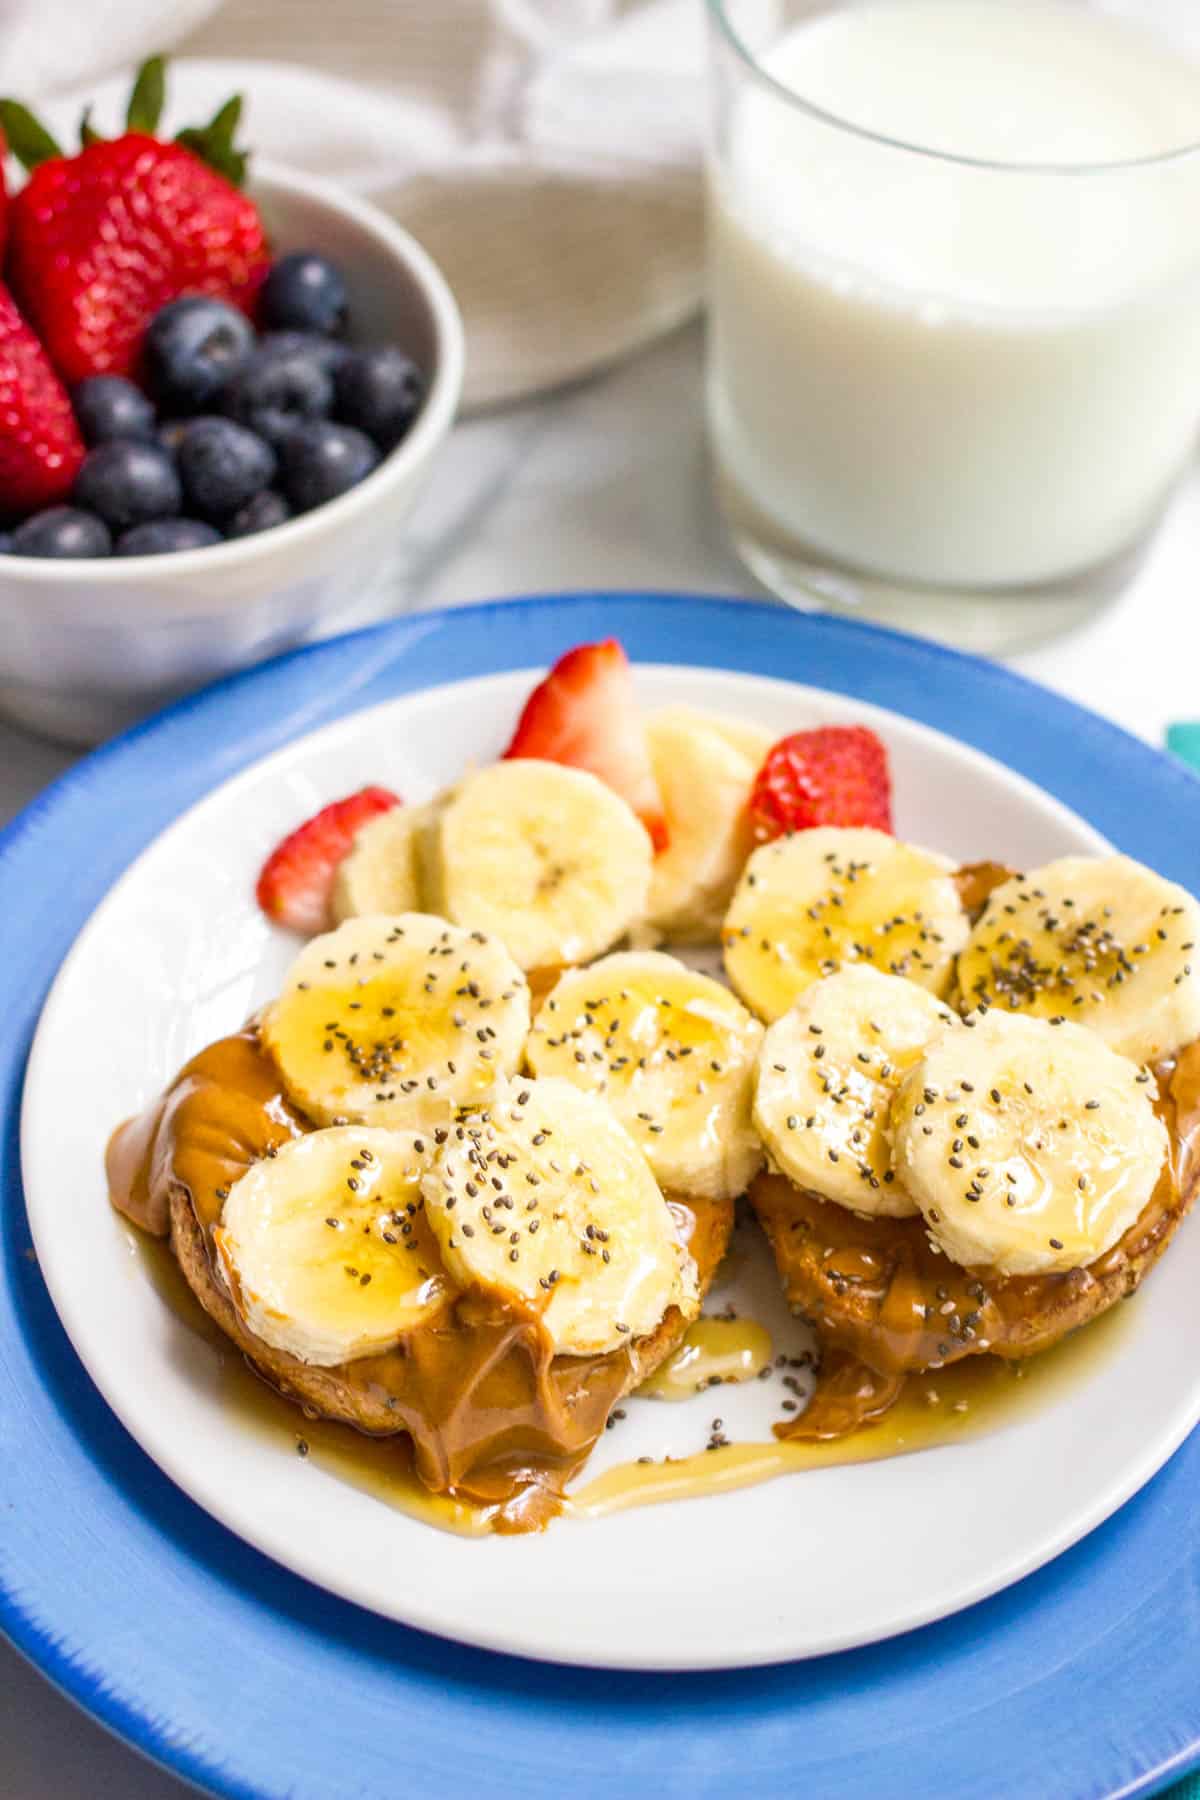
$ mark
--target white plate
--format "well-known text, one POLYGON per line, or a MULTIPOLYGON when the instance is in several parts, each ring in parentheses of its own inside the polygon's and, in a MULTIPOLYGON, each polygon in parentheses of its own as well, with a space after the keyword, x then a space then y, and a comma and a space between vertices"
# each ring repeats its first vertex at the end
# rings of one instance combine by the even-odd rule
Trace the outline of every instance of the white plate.
MULTIPOLYGON (((987 1437, 891 1461, 806 1472, 724 1496, 557 1524, 541 1537, 464 1540, 413 1521, 251 1428, 218 1403, 215 1358, 164 1306, 106 1201, 102 1153, 113 1126, 151 1099, 190 1054, 237 1025, 276 988, 296 943, 268 926, 253 906, 254 873, 282 832, 330 798, 377 780, 418 801, 503 745, 534 671, 433 689, 345 719, 287 748, 216 791, 159 838, 113 889, 78 939, 45 1005, 30 1062, 23 1115, 22 1164, 36 1252, 59 1313, 90 1375, 141 1446, 201 1505, 265 1553, 327 1588, 388 1616, 470 1643, 560 1661, 647 1669, 725 1667, 806 1656, 876 1640, 960 1609, 1039 1566, 1098 1524, 1154 1473, 1200 1417, 1200 1328, 1193 1235, 1186 1232, 1138 1301, 1118 1354, 1046 1406, 987 1437)), ((779 731, 849 718, 874 725, 890 748, 899 834, 966 860, 993 857, 1019 867, 1105 845, 1087 825, 1044 793, 987 758, 909 720, 794 684, 674 667, 638 670, 643 701, 719 707, 779 731)), ((597 1448, 588 1476, 619 1460, 699 1449, 716 1406, 711 1394, 678 1406, 635 1400, 597 1448)), ((765 1399, 755 1383, 721 1390, 719 1410, 730 1438, 765 1436, 765 1399)), ((781 1307, 769 1323, 789 1350, 791 1325, 781 1307)), ((757 1280, 753 1256, 732 1279, 736 1291, 757 1280)))

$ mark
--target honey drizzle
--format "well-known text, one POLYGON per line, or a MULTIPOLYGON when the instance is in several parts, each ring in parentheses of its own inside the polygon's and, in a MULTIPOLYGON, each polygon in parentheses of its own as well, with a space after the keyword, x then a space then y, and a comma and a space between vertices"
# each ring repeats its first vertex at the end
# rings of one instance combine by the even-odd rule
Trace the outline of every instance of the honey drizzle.
POLYGON ((684 1401, 706 1387, 756 1378, 771 1360, 772 1345, 769 1333, 753 1319, 715 1316, 701 1317, 692 1323, 678 1347, 636 1391, 637 1396, 674 1401, 684 1401))
MULTIPOLYGON (((595 1519, 632 1508, 731 1492, 795 1472, 877 1461, 979 1437, 1053 1403, 1081 1377, 1117 1355, 1133 1310, 1126 1301, 1041 1355, 1012 1363, 992 1356, 977 1356, 937 1371, 908 1377, 898 1400, 880 1421, 839 1439, 731 1443, 687 1457, 620 1464, 570 1492, 562 1511, 572 1519, 595 1519)), ((480 1506, 428 1491, 416 1476, 406 1438, 373 1439, 335 1421, 308 1417, 256 1375, 195 1299, 166 1243, 125 1227, 126 1240, 165 1304, 214 1354, 219 1399, 255 1436, 291 1446, 303 1458, 405 1515, 459 1536, 475 1538, 529 1528, 533 1520, 498 1506, 480 1506)), ((705 1345, 715 1339, 723 1356, 757 1354, 764 1330, 752 1321, 712 1318, 696 1321, 688 1335, 698 1332, 701 1359, 689 1365, 684 1398, 703 1380, 705 1345)), ((537 1489, 523 1503, 544 1510, 543 1524, 558 1509, 537 1489)))
POLYGON ((773 1442, 731 1443, 684 1458, 618 1465, 571 1492, 565 1509, 569 1517, 593 1519, 638 1506, 654 1505, 728 1492, 800 1471, 874 1462, 984 1436, 1054 1403, 1087 1372, 1115 1357, 1128 1327, 1132 1311, 1127 1303, 1116 1306, 1086 1328, 1037 1356, 1014 1362, 984 1354, 938 1371, 906 1377, 901 1395, 879 1421, 843 1437, 821 1440, 783 1439, 773 1442))

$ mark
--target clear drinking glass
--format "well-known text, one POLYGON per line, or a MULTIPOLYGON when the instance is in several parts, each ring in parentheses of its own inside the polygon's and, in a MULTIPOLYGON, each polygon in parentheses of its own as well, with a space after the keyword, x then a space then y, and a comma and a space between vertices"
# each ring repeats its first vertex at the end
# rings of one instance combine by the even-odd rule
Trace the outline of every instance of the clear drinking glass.
POLYGON ((1058 631, 1113 596, 1130 573, 1191 453, 1200 416, 1200 64, 1171 29, 1198 31, 1192 8, 1146 0, 1122 18, 1075 0, 709 0, 711 75, 708 421, 719 501, 741 555, 766 585, 800 606, 843 609, 990 651, 1058 631))

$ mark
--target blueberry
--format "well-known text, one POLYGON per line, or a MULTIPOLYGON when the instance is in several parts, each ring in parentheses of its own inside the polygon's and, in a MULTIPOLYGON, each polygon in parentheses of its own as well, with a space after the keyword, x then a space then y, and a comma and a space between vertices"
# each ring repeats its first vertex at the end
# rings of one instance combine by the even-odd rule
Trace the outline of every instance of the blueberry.
POLYGON ((169 454, 158 445, 121 441, 99 445, 88 453, 76 479, 72 496, 75 503, 98 514, 117 534, 135 525, 179 513, 182 498, 179 478, 169 454))
POLYGON ((308 347, 308 343, 298 334, 278 334, 295 339, 291 345, 263 344, 231 380, 221 399, 222 410, 278 448, 297 423, 328 417, 332 410, 334 394, 332 378, 308 347))
POLYGON ((350 346, 341 341, 308 331, 279 330, 265 332, 259 339, 259 349, 275 353, 305 351, 331 376, 335 375, 338 368, 354 353, 350 346))
POLYGON ((191 421, 185 418, 162 421, 156 428, 155 438, 158 443, 175 461, 184 435, 191 421))
POLYGON ((287 254, 274 264, 264 283, 261 298, 262 317, 270 327, 318 332, 328 336, 340 335, 345 329, 348 311, 347 291, 341 273, 329 259, 314 251, 301 250, 287 254))
POLYGON ((75 414, 85 441, 90 446, 113 440, 132 440, 153 442, 155 433, 155 415, 153 405, 132 382, 121 377, 100 375, 85 379, 73 390, 72 399, 75 414))
POLYGON ((265 489, 239 509, 226 523, 225 536, 231 539, 251 535, 283 524, 292 517, 291 509, 281 495, 272 489, 265 489))
POLYGON ((145 337, 144 358, 149 384, 161 410, 169 412, 197 413, 207 408, 254 348, 254 331, 245 316, 227 303, 201 296, 188 296, 168 304, 152 319, 145 337))
POLYGON ((307 511, 337 497, 365 478, 379 462, 379 453, 372 441, 355 428, 325 422, 297 426, 281 449, 285 493, 296 511, 307 511))
POLYGON ((13 554, 52 558, 91 558, 107 556, 111 550, 111 536, 106 524, 92 513, 75 507, 59 505, 39 512, 26 519, 12 534, 11 549, 13 554))
POLYGON ((178 453, 179 472, 189 507, 201 515, 214 518, 228 517, 270 484, 276 472, 276 456, 268 443, 246 428, 226 418, 204 417, 193 420, 183 434, 178 453))
POLYGON ((354 351, 337 371, 335 379, 337 418, 367 433, 385 453, 395 447, 408 432, 424 397, 424 379, 413 361, 395 346, 354 351))
POLYGON ((175 518, 150 522, 136 527, 124 533, 117 541, 115 553, 119 556, 131 556, 165 554, 203 548, 222 542, 220 534, 213 526, 194 519, 175 518))

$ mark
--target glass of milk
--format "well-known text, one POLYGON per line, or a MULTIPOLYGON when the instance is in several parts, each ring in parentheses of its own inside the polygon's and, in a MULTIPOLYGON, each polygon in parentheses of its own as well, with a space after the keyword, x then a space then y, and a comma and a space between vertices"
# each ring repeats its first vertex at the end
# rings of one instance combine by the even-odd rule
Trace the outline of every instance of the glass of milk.
POLYGON ((1068 0, 709 0, 712 56, 708 414, 719 500, 741 553, 766 585, 801 605, 842 608, 993 651, 1060 629, 1113 595, 1128 575, 1190 457, 1200 416, 1200 67, 1196 0, 1116 0, 1106 7, 1068 0))

